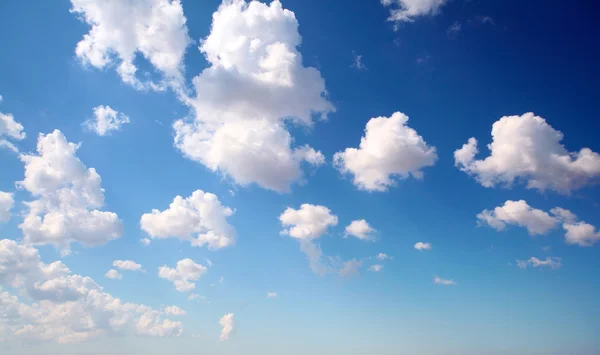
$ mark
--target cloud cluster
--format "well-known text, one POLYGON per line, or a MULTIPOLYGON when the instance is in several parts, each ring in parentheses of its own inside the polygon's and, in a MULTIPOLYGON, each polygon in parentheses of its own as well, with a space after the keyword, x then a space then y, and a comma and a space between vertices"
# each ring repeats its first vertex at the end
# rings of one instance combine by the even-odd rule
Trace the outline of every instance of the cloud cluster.
POLYGON ((448 0, 381 0, 382 4, 385 6, 391 7, 389 21, 402 22, 412 22, 418 17, 430 15, 435 15, 438 11, 448 0))
POLYGON ((28 209, 23 222, 19 227, 23 232, 24 242, 36 245, 53 245, 68 254, 71 242, 77 242, 85 246, 97 246, 120 237, 123 232, 123 225, 116 213, 98 210, 104 203, 104 191, 101 187, 101 179, 94 168, 87 168, 76 155, 79 145, 67 141, 65 137, 58 129, 52 133, 39 135, 37 146, 37 154, 21 154, 20 159, 24 163, 25 179, 16 184, 27 191, 36 199, 25 203, 28 209))
POLYGON ((291 184, 302 178, 301 162, 317 166, 325 161, 321 153, 307 146, 293 148, 293 139, 286 127, 287 122, 309 127, 313 126, 313 114, 325 118, 334 108, 325 97, 325 83, 318 69, 303 66, 302 57, 296 48, 302 43, 295 14, 283 8, 279 1, 274 1, 269 5, 256 1, 233 0, 224 2, 214 14, 210 34, 201 41, 200 49, 210 66, 193 79, 196 97, 186 99, 186 103, 192 107, 195 114, 194 118, 176 121, 173 126, 175 133, 175 146, 188 158, 201 163, 211 170, 232 178, 239 185, 257 184, 264 188, 280 192, 289 191, 291 184))
POLYGON ((390 117, 379 117, 370 119, 365 128, 365 134, 361 139, 359 148, 347 148, 343 151, 334 154, 334 164, 339 171, 344 174, 349 173, 354 176, 353 182, 360 189, 371 191, 386 191, 391 186, 395 185, 397 178, 405 179, 411 176, 420 179, 423 175, 422 169, 434 165, 438 158, 435 147, 430 147, 418 133, 407 125, 408 116, 400 112, 396 112, 390 117))
POLYGON ((197 280, 207 272, 207 268, 202 265, 195 263, 192 259, 186 258, 177 262, 176 268, 171 268, 165 265, 158 268, 158 274, 159 277, 172 282, 178 292, 185 292, 190 291, 195 288, 195 284, 193 281, 197 280))
POLYGON ((166 238, 173 237, 190 242, 192 246, 202 246, 207 245, 209 249, 219 249, 235 244, 235 229, 227 222, 227 218, 233 215, 234 211, 228 207, 223 206, 216 195, 196 189, 187 199, 177 195, 167 210, 161 211, 155 209, 150 213, 143 214, 140 221, 141 229, 147 233, 153 238, 166 238))
POLYGON ((549 189, 564 194, 569 194, 573 191, 595 182, 600 178, 600 155, 588 148, 583 148, 578 152, 570 152, 561 144, 563 134, 548 124, 544 118, 536 116, 532 113, 526 113, 520 116, 504 116, 492 125, 492 142, 488 146, 491 155, 481 160, 474 159, 478 152, 478 141, 474 138, 470 138, 466 144, 454 152, 455 164, 459 169, 473 176, 484 187, 506 186, 510 187, 518 180, 526 182, 527 188, 542 191, 549 189))
POLYGON ((116 111, 109 106, 104 106, 100 105, 93 109, 93 113, 94 117, 84 122, 84 127, 96 133, 97 135, 102 136, 108 135, 114 131, 119 131, 122 125, 131 122, 128 116, 120 112, 116 111))
POLYGON ((58 261, 48 264, 41 262, 38 250, 29 246, 21 245, 11 240, 0 240, 0 283, 15 288, 21 297, 30 299, 32 303, 24 303, 19 297, 12 295, 7 291, 0 293, 0 327, 3 331, 0 335, 0 339, 5 340, 17 339, 28 342, 37 341, 64 343, 76 343, 103 336, 129 334, 144 336, 177 336, 182 334, 182 323, 162 318, 160 312, 144 305, 125 303, 102 290, 91 278, 73 274, 62 262, 58 261))
POLYGON ((590 246, 600 241, 600 232, 593 226, 589 224, 578 220, 576 215, 570 211, 559 207, 551 208, 550 213, 530 207, 525 200, 514 201, 508 200, 504 205, 494 208, 494 210, 484 210, 477 215, 478 225, 487 225, 499 231, 505 230, 508 225, 514 225, 526 228, 530 235, 535 235, 546 234, 561 223, 565 233, 565 241, 569 244, 575 244, 581 246, 590 246))

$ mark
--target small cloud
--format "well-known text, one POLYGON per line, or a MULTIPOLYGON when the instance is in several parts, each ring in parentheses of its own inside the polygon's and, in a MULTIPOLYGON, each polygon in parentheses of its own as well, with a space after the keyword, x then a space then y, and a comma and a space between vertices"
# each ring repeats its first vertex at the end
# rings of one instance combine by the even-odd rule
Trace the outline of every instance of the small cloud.
POLYGON ((369 225, 366 220, 363 219, 359 220, 355 220, 350 223, 345 229, 345 233, 344 237, 353 236, 361 240, 371 241, 374 240, 373 234, 377 231, 369 225))
POLYGON ((363 56, 358 54, 354 51, 352 51, 353 58, 353 62, 351 66, 353 68, 355 68, 359 70, 366 70, 367 68, 365 64, 364 64, 362 60, 363 56))
POLYGON ((545 246, 541 248, 543 252, 546 252, 547 253, 551 251, 551 246, 545 246))
POLYGON ((434 277, 434 282, 435 284, 444 285, 456 285, 456 282, 453 280, 447 279, 443 279, 437 276, 434 277))
POLYGON ((415 249, 418 250, 431 250, 432 248, 431 244, 429 243, 417 242, 414 246, 415 249))
POLYGON ((561 258, 553 257, 548 257, 544 260, 541 260, 535 257, 531 257, 527 260, 517 260, 516 262, 518 267, 522 269, 526 269, 530 265, 535 268, 544 268, 557 269, 561 267, 561 258))
POLYGON ((274 292, 267 292, 267 298, 274 298, 278 297, 278 293, 274 292))
POLYGON ((432 59, 432 56, 428 54, 424 54, 422 55, 417 57, 416 62, 417 64, 421 65, 425 65, 431 63, 432 59))
POLYGON ((220 340, 223 341, 228 340, 230 336, 235 330, 235 326, 234 313, 229 313, 225 315, 219 320, 219 323, 222 327, 221 335, 220 336, 220 340))
POLYGON ((209 286, 213 287, 217 285, 218 284, 222 284, 224 283, 224 279, 225 278, 221 277, 220 278, 217 282, 217 283, 212 284, 209 286))
POLYGON ((122 275, 116 270, 114 269, 110 269, 107 273, 106 271, 105 277, 111 279, 122 279, 122 275))
POLYGON ((339 274, 342 277, 351 277, 358 273, 359 269, 361 268, 363 264, 363 263, 362 259, 361 261, 354 259, 353 259, 343 262, 342 268, 340 269, 339 274))
POLYGON ((213 263, 210 259, 206 259, 206 262, 209 267, 212 267, 213 263))
POLYGON ((116 111, 109 106, 103 106, 101 105, 94 108, 93 111, 94 117, 88 120, 83 123, 84 128, 96 133, 97 135, 102 136, 108 135, 114 131, 119 131, 123 124, 127 124, 131 122, 128 116, 120 112, 116 111))
POLYGON ((150 245, 151 241, 150 239, 146 238, 142 238, 141 240, 140 238, 140 243, 144 245, 145 246, 146 246, 150 245))
POLYGON ((374 264, 376 265, 371 265, 368 270, 372 272, 377 272, 381 271, 384 267, 384 265, 378 264, 374 264))
POLYGON ((384 253, 379 253, 378 255, 377 253, 376 259, 381 261, 390 259, 392 258, 388 255, 384 253))
POLYGON ((492 17, 483 15, 477 15, 476 17, 475 15, 475 20, 477 23, 491 25, 491 26, 495 26, 496 24, 495 20, 492 17))
POLYGON ((235 192, 233 190, 229 189, 228 191, 230 195, 230 196, 234 197, 235 196, 235 192))
POLYGON ((165 314, 173 316, 182 316, 186 314, 186 312, 182 309, 176 306, 169 306, 164 309, 165 313, 165 314))
POLYGON ((452 25, 449 26, 446 32, 447 32, 448 37, 452 39, 456 38, 461 31, 462 29, 462 25, 459 21, 455 21, 452 25))

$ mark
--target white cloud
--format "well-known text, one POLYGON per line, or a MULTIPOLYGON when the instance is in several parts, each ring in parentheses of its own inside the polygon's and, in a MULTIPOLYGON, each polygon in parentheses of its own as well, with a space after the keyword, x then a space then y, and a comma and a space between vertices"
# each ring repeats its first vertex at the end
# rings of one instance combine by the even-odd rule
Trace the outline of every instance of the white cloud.
POLYGON ((505 230, 507 225, 516 225, 526 228, 531 235, 537 235, 546 233, 557 225, 558 220, 542 210, 532 208, 523 200, 515 201, 507 200, 503 206, 497 207, 493 210, 485 210, 477 215, 478 222, 481 226, 486 224, 499 231, 505 230))
POLYGON ((151 240, 147 238, 142 238, 141 240, 140 238, 140 243, 141 243, 145 246, 147 246, 151 244, 151 240))
POLYGON ((453 280, 445 279, 443 279, 437 276, 434 277, 434 282, 435 284, 446 285, 454 285, 457 283, 453 280))
POLYGON ((23 132, 24 128, 19 122, 15 121, 12 114, 5 114, 0 112, 0 137, 8 137, 17 140, 21 140, 25 138, 26 134, 23 132))
POLYGON ((207 272, 207 268, 202 265, 196 263, 192 260, 187 258, 177 262, 176 268, 171 268, 164 266, 159 267, 158 277, 171 281, 179 292, 185 292, 190 291, 195 288, 195 283, 191 281, 197 280, 207 272))
POLYGON ((384 267, 384 265, 378 264, 374 264, 369 267, 369 271, 376 272, 377 272, 381 271, 384 267))
POLYGON ((319 165, 325 160, 322 154, 311 148, 293 148, 293 139, 286 127, 287 122, 308 127, 313 127, 313 115, 321 115, 324 119, 334 108, 326 97, 325 83, 318 69, 303 66, 302 57, 297 48, 301 43, 297 21, 293 12, 283 9, 280 1, 274 1, 269 5, 256 1, 233 0, 224 2, 213 15, 213 21, 210 34, 201 41, 200 49, 210 66, 193 79, 196 97, 186 99, 186 103, 192 106, 195 115, 192 119, 176 121, 173 126, 175 133, 175 146, 188 158, 201 163, 211 170, 232 178, 236 183, 244 186, 255 183, 264 188, 280 192, 290 191, 290 185, 301 180, 302 176, 301 162, 319 165))
POLYGON ((113 262, 113 266, 118 268, 122 270, 135 271, 143 271, 142 266, 142 265, 130 260, 116 260, 113 262))
POLYGON ((536 116, 532 113, 527 113, 520 116, 504 116, 493 124, 492 131, 492 143, 487 146, 491 154, 483 160, 476 160, 475 156, 478 152, 476 138, 470 138, 468 143, 454 153, 456 166, 476 179, 483 187, 494 187, 498 185, 510 187, 516 181, 522 181, 527 183, 527 188, 543 191, 550 189, 564 194, 568 194, 593 182, 600 178, 600 155, 587 148, 583 148, 578 152, 569 152, 561 143, 564 134, 549 125, 542 117, 536 116))
POLYGON ((281 233, 297 239, 309 241, 320 237, 326 232, 329 227, 336 226, 338 222, 338 217, 332 214, 330 210, 325 206, 306 204, 301 205, 299 211, 289 207, 279 216, 280 221, 284 227, 292 226, 289 228, 283 229, 281 233))
POLYGON ((151 63, 153 67, 163 75, 167 84, 179 85, 182 80, 183 60, 186 49, 190 42, 187 32, 186 21, 181 4, 179 0, 153 0, 123 1, 109 0, 103 1, 71 0, 72 6, 71 11, 92 27, 91 29, 76 46, 75 53, 82 62, 100 69, 114 66, 123 81, 138 89, 163 89, 165 83, 143 82, 136 77, 137 68, 134 64, 137 55, 140 54, 151 63))
POLYGON ((267 292, 267 298, 274 298, 278 297, 278 293, 274 292, 267 292))
POLYGON ((432 247, 430 243, 417 242, 414 246, 415 249, 418 250, 431 250, 432 247))
POLYGON ((448 36, 451 38, 455 38, 461 31, 462 29, 462 25, 459 21, 455 21, 452 25, 448 27, 447 31, 446 31, 448 36))
POLYGON ((233 313, 229 313, 225 315, 219 320, 219 324, 221 325, 222 329, 220 337, 220 340, 223 341, 228 340, 231 333, 235 331, 235 324, 234 315, 233 313))
POLYGON ((21 226, 25 242, 40 245, 51 244, 61 249, 63 253, 68 253, 71 242, 77 242, 85 246, 101 245, 122 235, 123 225, 116 213, 98 210, 104 203, 104 191, 101 187, 101 179, 94 168, 87 168, 75 155, 79 145, 67 141, 65 137, 58 129, 49 135, 39 134, 36 155, 21 154, 20 158, 25 168, 25 178, 16 185, 25 189, 36 199, 26 203, 28 211, 21 226))
POLYGON ((21 297, 26 297, 32 300, 31 304, 22 303, 19 298, 7 292, 0 292, 0 327, 3 331, 1 339, 25 342, 38 342, 77 343, 104 336, 133 334, 143 336, 179 336, 182 332, 182 324, 168 319, 162 319, 160 313, 147 306, 124 302, 103 291, 91 278, 73 274, 62 262, 58 261, 48 264, 42 263, 37 250, 29 246, 21 245, 11 240, 0 240, 0 284, 13 286, 21 297))
POLYGON ((19 150, 15 145, 8 141, 3 139, 0 139, 0 148, 5 148, 15 153, 19 153, 19 150))
POLYGON ((367 68, 362 59, 364 57, 363 56, 358 54, 354 51, 352 52, 353 58, 353 62, 351 66, 351 67, 355 68, 359 70, 366 70, 367 68))
POLYGON ((364 265, 362 260, 351 259, 343 262, 339 271, 339 275, 342 277, 349 277, 353 276, 358 273, 360 268, 364 265))
POLYGON ((94 114, 94 118, 84 122, 84 126, 88 129, 94 132, 100 136, 105 136, 115 131, 119 131, 122 125, 131 122, 128 116, 120 112, 115 111, 109 106, 104 106, 100 105, 93 109, 94 114))
POLYGON ((155 209, 150 213, 143 214, 140 221, 141 228, 153 238, 166 238, 173 237, 188 241, 194 246, 202 246, 207 245, 209 249, 219 249, 235 244, 235 229, 227 223, 227 218, 233 215, 234 211, 228 207, 223 206, 216 195, 197 190, 189 197, 185 198, 177 195, 167 210, 161 211, 155 209))
POLYGON ((435 15, 438 11, 448 0, 380 0, 384 6, 391 6, 390 15, 389 20, 397 22, 412 22, 418 17, 430 15, 435 15))
POLYGON ((0 223, 4 223, 8 222, 11 216, 11 212, 10 212, 14 204, 14 201, 13 194, 11 193, 0 191, 0 223))
POLYGON ((377 260, 383 261, 384 260, 390 259, 390 256, 384 253, 380 253, 376 256, 377 260))
POLYGON ((110 269, 110 270, 106 272, 105 277, 111 279, 122 279, 122 275, 116 270, 114 269, 110 269))
POLYGON ((346 236, 350 235, 362 240, 374 240, 373 234, 375 231, 367 222, 366 220, 362 219, 360 220, 355 220, 350 223, 345 229, 346 236))
POLYGON ((175 316, 182 316, 186 314, 186 312, 182 309, 174 305, 173 306, 169 306, 165 307, 164 312, 165 310, 165 314, 175 316))
POLYGON ((594 226, 584 222, 578 222, 573 224, 565 223, 564 222, 563 227, 566 232, 565 235, 565 239, 568 244, 574 244, 585 247, 590 246, 600 241, 600 233, 594 226))
POLYGON ((530 265, 535 268, 541 267, 545 267, 553 269, 557 269, 561 267, 561 259, 556 257, 548 257, 544 260, 541 260, 535 257, 531 257, 527 260, 517 260, 517 267, 524 269, 530 265))
POLYGON ((354 183, 358 188, 370 191, 385 191, 396 183, 396 178, 406 179, 410 176, 421 179, 423 175, 422 169, 429 166, 433 166, 437 160, 436 148, 427 145, 423 138, 413 129, 407 126, 408 117, 400 112, 396 112, 390 117, 379 117, 370 119, 365 128, 365 134, 361 139, 359 148, 348 148, 342 152, 334 153, 334 166, 344 174, 349 173, 354 175, 354 183))
POLYGON ((188 300, 191 300, 189 301, 197 299, 201 297, 200 295, 194 293, 190 293, 188 297, 188 300))

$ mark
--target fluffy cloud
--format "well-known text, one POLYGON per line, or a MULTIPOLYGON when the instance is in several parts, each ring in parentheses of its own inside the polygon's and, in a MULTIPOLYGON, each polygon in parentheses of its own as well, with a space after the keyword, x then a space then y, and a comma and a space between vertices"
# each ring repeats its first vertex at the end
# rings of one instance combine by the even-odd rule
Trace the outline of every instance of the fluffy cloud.
POLYGON ((478 151, 476 138, 470 138, 468 142, 454 153, 456 166, 476 179, 483 187, 493 187, 499 185, 510 186, 516 181, 523 181, 527 183, 527 188, 543 191, 550 189, 564 194, 568 194, 597 180, 600 176, 600 155, 587 148, 583 148, 578 152, 569 152, 561 143, 564 134, 549 125, 544 119, 531 113, 527 113, 520 116, 506 116, 495 122, 492 127, 492 143, 488 145, 491 154, 483 160, 475 160, 478 151))
POLYGON ((179 292, 185 292, 190 291, 195 288, 195 283, 191 281, 197 280, 207 272, 207 268, 202 265, 196 263, 192 260, 187 258, 177 262, 176 268, 171 268, 164 266, 159 267, 158 277, 171 281, 179 292))
POLYGON ((390 259, 390 256, 384 253, 379 253, 376 257, 376 259, 381 261, 385 260, 390 259))
POLYGON ((267 298, 274 298, 278 297, 278 293, 274 292, 267 292, 267 298))
POLYGON ((147 246, 151 244, 151 240, 147 238, 142 238, 141 240, 140 238, 140 243, 144 245, 145 246, 147 246))
POLYGON ((116 270, 115 269, 111 269, 105 273, 105 277, 111 279, 122 279, 122 275, 116 270))
POLYGON ((75 53, 82 62, 100 69, 116 65, 118 73, 123 81, 138 89, 163 89, 165 84, 180 84, 182 79, 183 59, 186 49, 190 42, 187 32, 186 21, 181 4, 179 0, 151 0, 129 1, 107 0, 100 1, 78 0, 71 0, 72 6, 71 11, 92 27, 91 29, 76 46, 75 53), (136 77, 137 67, 133 64, 139 53, 157 70, 163 75, 166 83, 142 82, 136 77))
POLYGON ((362 219, 360 220, 355 220, 350 223, 345 229, 346 236, 353 236, 359 239, 364 240, 373 240, 373 234, 375 231, 367 222, 366 220, 362 219))
POLYGON ((385 191, 396 183, 396 178, 406 179, 410 176, 421 179, 423 175, 422 169, 434 165, 437 159, 436 149, 427 145, 423 138, 413 129, 407 126, 408 117, 400 112, 396 112, 390 117, 379 117, 370 119, 365 128, 365 134, 361 139, 359 148, 348 148, 334 155, 334 165, 343 173, 350 173, 354 175, 354 184, 361 189, 371 191, 385 191))
POLYGON ((228 207, 223 206, 216 195, 197 190, 189 197, 185 198, 177 195, 167 210, 161 211, 155 209, 150 213, 143 214, 140 221, 141 228, 153 238, 166 238, 173 237, 188 241, 194 246, 202 246, 207 245, 209 249, 220 249, 235 244, 235 229, 227 223, 227 217, 233 215, 234 211, 228 207))
POLYGON ((11 212, 10 212, 14 204, 14 201, 13 194, 11 193, 0 191, 0 223, 7 223, 11 216, 11 212))
POLYGON ((91 119, 84 122, 84 126, 89 130, 94 132, 100 136, 104 136, 110 134, 111 132, 120 130, 122 125, 131 122, 128 116, 120 112, 115 111, 109 106, 101 106, 94 107, 93 111, 94 117, 91 119))
POLYGON ((221 325, 222 329, 220 337, 220 340, 223 341, 228 340, 231 333, 235 331, 235 324, 234 315, 233 313, 229 313, 225 315, 219 320, 219 324, 221 325))
POLYGON ((322 154, 307 146, 296 148, 292 147, 293 139, 286 127, 287 122, 309 127, 313 126, 313 115, 320 115, 324 119, 334 108, 325 97, 325 82, 316 68, 302 66, 302 57, 297 48, 301 43, 297 21, 293 12, 283 9, 280 1, 274 1, 269 5, 256 1, 233 0, 224 2, 213 15, 213 21, 210 34, 201 41, 200 49, 210 66, 192 80, 197 96, 184 101, 193 108, 195 115, 192 119, 176 121, 173 126, 175 133, 175 146, 188 158, 201 163, 211 170, 232 178, 237 184, 244 185, 255 183, 264 188, 280 192, 289 191, 290 185, 302 178, 301 162, 306 162, 312 165, 320 165, 325 161, 322 154))
POLYGON ((60 260, 50 264, 42 264, 37 250, 29 246, 21 245, 11 240, 0 240, 0 283, 15 288, 20 296, 33 300, 30 304, 24 303, 17 297, 7 292, 0 292, 0 327, 3 331, 2 338, 6 340, 16 340, 29 342, 38 341, 65 343, 83 342, 93 338, 112 335, 133 334, 144 336, 176 336, 182 334, 182 323, 161 318, 160 312, 143 305, 123 302, 102 290, 91 278, 73 274, 60 260))
POLYGON ((389 20, 399 22, 411 22, 415 20, 415 18, 428 15, 433 15, 437 13, 440 7, 442 7, 448 0, 381 0, 383 5, 391 7, 389 20))
POLYGON ((0 137, 8 137, 17 140, 21 140, 25 138, 24 128, 19 122, 15 121, 12 114, 5 114, 0 112, 0 137))
POLYGON ((576 215, 570 211, 559 207, 556 207, 550 210, 550 214, 541 210, 530 207, 524 200, 514 201, 507 200, 503 206, 497 207, 493 210, 485 210, 477 215, 479 225, 487 225, 499 231, 505 230, 507 225, 515 225, 527 228, 530 235, 544 234, 561 224, 565 232, 565 241, 569 244, 574 244, 585 247, 590 246, 600 241, 600 234, 595 227, 578 219, 576 215))
POLYGON ((430 243, 417 242, 414 246, 415 249, 418 250, 431 250, 432 247, 430 243))
POLYGON ((75 155, 79 145, 67 141, 65 137, 58 129, 49 135, 40 134, 37 145, 37 155, 20 154, 20 158, 25 166, 25 179, 16 184, 29 192, 37 199, 26 203, 28 210, 20 227, 23 232, 25 242, 37 245, 51 244, 59 248, 64 252, 68 252, 71 242, 77 242, 86 246, 101 245, 122 235, 123 224, 115 213, 98 210, 104 204, 104 190, 100 187, 101 179, 94 168, 87 168, 75 155))
POLYGON ((381 271, 384 267, 384 265, 378 264, 374 264, 369 267, 369 271, 373 272, 377 272, 381 271))
POLYGON ((454 285, 457 283, 453 280, 447 279, 443 279, 437 276, 434 277, 434 282, 435 284, 444 285, 454 285))
POLYGON ((112 265, 122 270, 135 271, 143 271, 142 266, 142 265, 130 260, 115 260, 112 265))
POLYGON ((517 260, 517 267, 524 269, 530 265, 535 268, 544 267, 554 269, 560 268, 561 264, 561 259, 556 257, 548 257, 544 260, 541 260, 535 257, 531 257, 527 260, 517 260))
POLYGON ((325 206, 306 204, 302 204, 299 210, 288 207, 279 217, 280 221, 284 227, 292 226, 283 230, 281 233, 300 240, 308 241, 319 238, 326 232, 329 227, 338 225, 338 217, 332 214, 330 210, 325 206))
POLYGON ((175 316, 182 316, 186 314, 186 312, 182 309, 176 306, 166 306, 164 310, 165 314, 175 316))

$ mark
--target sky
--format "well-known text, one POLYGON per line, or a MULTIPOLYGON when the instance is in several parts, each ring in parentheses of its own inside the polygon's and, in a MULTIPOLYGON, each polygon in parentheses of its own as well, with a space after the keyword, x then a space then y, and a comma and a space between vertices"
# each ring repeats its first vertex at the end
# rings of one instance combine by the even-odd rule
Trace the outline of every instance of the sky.
POLYGON ((318 1, 286 0, 267 2, 236 0, 64 0, 56 1, 3 1, 0 9, 0 350, 8 354, 356 354, 600 354, 600 323, 600 200, 600 126, 596 111, 599 89, 597 5, 590 2, 538 1, 418 0, 318 1))

